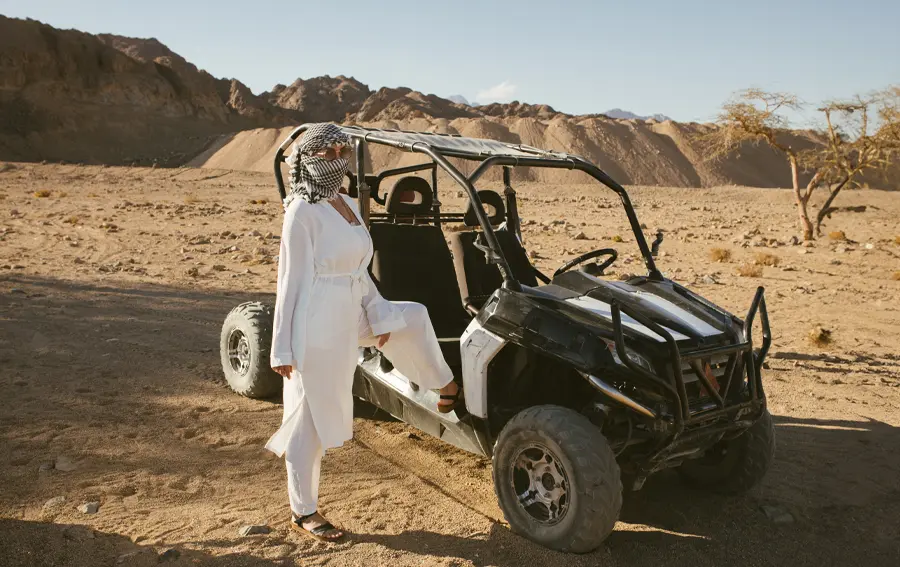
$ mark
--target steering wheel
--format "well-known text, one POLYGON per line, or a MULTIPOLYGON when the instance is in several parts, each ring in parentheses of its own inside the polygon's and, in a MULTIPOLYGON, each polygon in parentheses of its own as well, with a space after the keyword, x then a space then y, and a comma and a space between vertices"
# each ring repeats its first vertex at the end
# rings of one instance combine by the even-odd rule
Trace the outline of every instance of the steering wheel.
POLYGON ((577 257, 562 266, 554 272, 554 278, 568 271, 574 267, 589 260, 602 256, 611 256, 599 265, 594 264, 590 266, 590 273, 593 275, 600 275, 607 268, 615 262, 618 256, 617 250, 610 248, 605 248, 592 251, 577 257))

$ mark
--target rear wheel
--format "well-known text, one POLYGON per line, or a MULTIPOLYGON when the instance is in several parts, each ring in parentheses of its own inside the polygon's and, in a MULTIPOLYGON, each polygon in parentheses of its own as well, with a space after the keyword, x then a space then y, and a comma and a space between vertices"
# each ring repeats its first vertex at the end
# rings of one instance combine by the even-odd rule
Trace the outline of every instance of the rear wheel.
POLYGON ((689 484, 716 492, 727 494, 738 494, 748 491, 762 480, 768 470, 774 455, 775 445, 774 423, 767 408, 758 420, 738 437, 720 442, 708 450, 703 457, 687 461, 678 468, 681 475, 689 484))
POLYGON ((239 394, 252 398, 268 398, 280 392, 283 378, 271 369, 269 363, 273 318, 273 311, 271 307, 258 302, 248 302, 237 306, 228 315, 223 325, 220 340, 220 354, 224 375, 230 387, 239 394))
POLYGON ((581 553, 597 548, 613 529, 622 505, 622 488, 619 469, 612 451, 598 428, 582 415, 567 408, 545 405, 527 409, 514 416, 506 425, 499 436, 493 458, 493 479, 500 506, 513 531, 542 545, 556 550, 581 553))

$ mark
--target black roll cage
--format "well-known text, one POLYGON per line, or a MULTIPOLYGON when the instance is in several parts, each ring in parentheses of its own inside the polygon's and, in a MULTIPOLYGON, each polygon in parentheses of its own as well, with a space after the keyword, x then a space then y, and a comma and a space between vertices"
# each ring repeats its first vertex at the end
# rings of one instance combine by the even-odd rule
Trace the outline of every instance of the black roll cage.
MULTIPOLYGON (((577 170, 583 171, 617 194, 621 200, 651 280, 662 281, 663 277, 657 268, 634 209, 626 190, 601 169, 579 156, 537 149, 522 145, 503 144, 491 141, 491 145, 498 153, 477 148, 477 142, 488 142, 470 138, 475 149, 466 149, 462 143, 454 147, 446 147, 441 143, 451 137, 464 143, 467 139, 455 135, 366 128, 352 126, 340 128, 354 141, 357 174, 354 179, 362 215, 367 225, 370 219, 369 200, 371 193, 370 181, 375 183, 375 201, 384 204, 378 197, 377 187, 381 180, 389 176, 428 170, 432 170, 432 188, 437 198, 437 166, 449 174, 467 193, 485 237, 486 243, 493 253, 504 280, 503 288, 521 290, 521 285, 513 274, 499 244, 474 184, 492 166, 504 166, 504 183, 509 189, 509 167, 532 167, 577 170), (365 175, 365 152, 369 143, 389 146, 403 151, 421 153, 431 158, 432 162, 384 171, 377 175, 365 175), (456 158, 481 162, 475 170, 467 177, 446 158, 456 158), (503 146, 509 149, 507 154, 502 153, 503 146), (434 137, 434 143, 428 142, 434 137)), ((286 160, 285 151, 312 124, 304 124, 294 129, 275 152, 274 167, 276 180, 282 201, 287 197, 281 165, 286 160)), ((439 210, 440 202, 435 200, 435 211, 439 210)), ((437 211, 434 220, 439 220, 437 211)))

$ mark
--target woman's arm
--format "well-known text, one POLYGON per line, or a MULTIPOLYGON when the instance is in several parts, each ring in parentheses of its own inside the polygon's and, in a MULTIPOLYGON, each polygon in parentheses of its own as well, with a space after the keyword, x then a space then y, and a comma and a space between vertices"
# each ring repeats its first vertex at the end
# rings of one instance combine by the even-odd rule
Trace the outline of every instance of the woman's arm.
POLYGON ((286 212, 282 233, 278 266, 277 292, 274 316, 272 347, 270 357, 270 364, 273 368, 280 366, 291 366, 300 371, 303 365, 303 352, 294 352, 293 344, 305 345, 306 321, 299 325, 294 325, 295 318, 300 317, 305 319, 315 271, 312 240, 309 225, 299 212, 305 203, 299 203, 286 212), (295 337, 295 332, 302 335, 295 337))

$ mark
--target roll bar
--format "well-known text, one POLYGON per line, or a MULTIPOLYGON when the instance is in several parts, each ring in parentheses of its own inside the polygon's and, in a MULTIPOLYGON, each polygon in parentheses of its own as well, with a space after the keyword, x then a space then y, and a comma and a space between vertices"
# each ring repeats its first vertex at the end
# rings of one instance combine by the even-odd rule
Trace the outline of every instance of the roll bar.
MULTIPOLYGON (((493 253, 504 280, 504 288, 520 290, 522 285, 516 280, 499 244, 474 184, 492 166, 504 167, 504 183, 509 186, 509 167, 534 167, 581 170, 619 195, 648 272, 648 278, 659 281, 664 278, 657 268, 627 191, 600 168, 578 156, 535 149, 524 146, 506 145, 491 141, 487 151, 476 142, 489 142, 441 134, 431 134, 347 127, 343 130, 353 139, 356 152, 356 186, 359 191, 360 209, 364 220, 368 225, 370 188, 366 182, 365 169, 365 153, 369 143, 390 146, 404 151, 420 153, 431 158, 432 162, 385 171, 376 177, 380 180, 389 175, 432 169, 432 177, 435 182, 439 166, 466 191, 490 249, 493 253), (482 162, 467 178, 447 160, 451 157, 482 162), (455 139, 462 142, 455 147, 449 147, 445 140, 455 139), (508 148, 508 153, 485 153, 499 151, 508 148), (409 141, 409 134, 416 136, 415 141, 409 141), (470 146, 465 146, 466 139, 471 142, 470 146)), ((285 160, 285 151, 311 125, 305 124, 294 129, 277 149, 274 158, 274 167, 277 186, 282 201, 287 198, 281 165, 285 160)))

